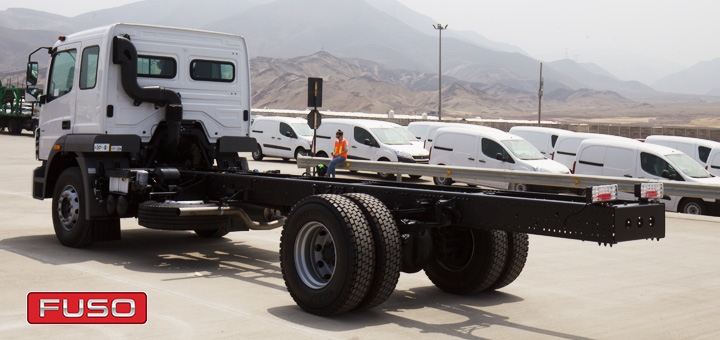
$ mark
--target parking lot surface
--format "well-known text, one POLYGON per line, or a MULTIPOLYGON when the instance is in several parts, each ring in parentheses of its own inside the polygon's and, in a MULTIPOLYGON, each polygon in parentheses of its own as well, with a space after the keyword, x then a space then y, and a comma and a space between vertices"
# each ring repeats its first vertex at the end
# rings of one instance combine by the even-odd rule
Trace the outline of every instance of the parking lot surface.
MULTIPOLYGON (((296 306, 284 286, 279 263, 280 230, 237 232, 220 239, 200 239, 191 232, 156 231, 139 227, 134 219, 122 220, 122 241, 98 243, 87 249, 74 249, 61 246, 53 233, 49 200, 39 201, 31 198, 31 171, 41 163, 34 159, 34 141, 31 135, 16 136, 0 133, 0 311, 0 339, 69 339, 99 337, 111 339, 221 339, 225 338, 300 339, 444 339, 720 339, 720 219, 667 214, 667 237, 659 241, 635 241, 604 248, 594 243, 530 236, 530 254, 524 271, 512 285, 495 292, 466 296, 449 295, 435 288, 423 273, 402 274, 395 293, 383 304, 370 310, 326 318, 309 315, 296 306), (27 323, 27 293, 44 292, 90 291, 145 292, 148 298, 148 320, 142 325, 36 325, 27 323)), ((278 169, 288 173, 301 173, 294 163, 271 159, 261 162, 250 161, 250 167, 261 171, 278 169)), ((356 174, 360 177, 378 179, 374 174, 356 174)), ((432 183, 422 178, 418 183, 432 183)))

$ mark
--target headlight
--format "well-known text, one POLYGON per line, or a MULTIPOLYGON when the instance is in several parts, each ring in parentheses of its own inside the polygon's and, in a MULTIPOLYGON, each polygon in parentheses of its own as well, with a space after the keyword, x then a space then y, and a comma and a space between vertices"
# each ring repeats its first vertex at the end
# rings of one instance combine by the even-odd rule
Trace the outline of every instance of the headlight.
POLYGON ((413 158, 411 154, 403 151, 396 151, 396 154, 398 158, 408 158, 412 159, 413 158))

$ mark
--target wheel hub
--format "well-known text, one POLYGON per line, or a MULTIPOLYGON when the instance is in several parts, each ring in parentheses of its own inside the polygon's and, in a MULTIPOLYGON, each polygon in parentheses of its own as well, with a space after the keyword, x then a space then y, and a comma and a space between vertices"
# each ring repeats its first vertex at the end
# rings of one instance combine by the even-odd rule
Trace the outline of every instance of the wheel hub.
POLYGON ((333 238, 329 231, 322 223, 316 222, 309 222, 301 228, 296 239, 294 251, 296 268, 301 280, 309 287, 313 289, 319 289, 324 287, 329 283, 333 276, 336 263, 336 251, 333 238))
POLYGON ((76 189, 72 185, 68 185, 63 188, 57 203, 57 214, 62 225, 65 230, 70 231, 74 228, 79 217, 80 208, 79 197, 76 189))

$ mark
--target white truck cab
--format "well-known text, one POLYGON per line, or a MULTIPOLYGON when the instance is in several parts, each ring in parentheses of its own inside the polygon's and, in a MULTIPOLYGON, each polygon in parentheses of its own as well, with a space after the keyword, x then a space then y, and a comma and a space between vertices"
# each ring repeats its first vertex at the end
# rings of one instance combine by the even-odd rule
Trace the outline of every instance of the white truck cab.
MULTIPOLYGON (((38 132, 38 158, 46 161, 58 138, 67 135, 117 136, 122 135, 138 136, 141 144, 149 143, 161 129, 178 129, 177 122, 192 122, 210 145, 215 144, 224 137, 248 136, 250 113, 249 71, 246 46, 243 36, 185 29, 127 24, 116 24, 60 37, 51 50, 52 60, 50 64, 38 132), (135 56, 129 56, 129 44, 135 49, 135 56)), ((99 151, 118 151, 120 145, 102 142, 92 146, 99 151)))

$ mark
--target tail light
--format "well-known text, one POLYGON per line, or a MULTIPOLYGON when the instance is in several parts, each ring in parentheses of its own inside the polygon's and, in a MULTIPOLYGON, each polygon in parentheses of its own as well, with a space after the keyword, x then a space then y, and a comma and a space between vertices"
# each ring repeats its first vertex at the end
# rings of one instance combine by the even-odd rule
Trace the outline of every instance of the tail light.
POLYGON ((428 160, 430 161, 432 153, 433 148, 432 145, 429 151, 428 160))
POLYGON ((586 194, 587 201, 590 203, 597 203, 609 201, 617 200, 618 189, 618 185, 614 184, 612 185, 608 185, 594 186, 587 189, 586 194))
POLYGON ((572 166, 571 173, 573 174, 575 173, 576 161, 573 162, 573 168, 572 166))
POLYGON ((554 160, 554 158, 555 152, 552 152, 551 155, 551 159, 554 160))

